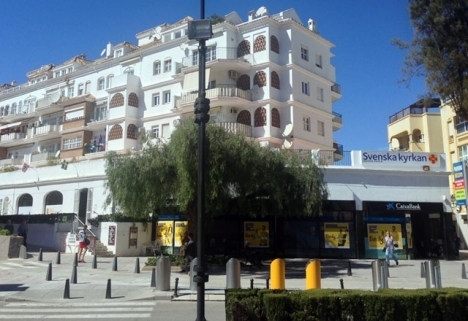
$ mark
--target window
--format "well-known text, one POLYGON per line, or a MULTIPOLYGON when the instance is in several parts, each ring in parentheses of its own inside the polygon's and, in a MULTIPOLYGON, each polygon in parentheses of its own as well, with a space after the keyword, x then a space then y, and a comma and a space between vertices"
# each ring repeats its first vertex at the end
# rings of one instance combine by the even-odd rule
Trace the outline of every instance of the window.
POLYGON ((311 132, 310 131, 310 117, 303 117, 303 130, 311 132))
POLYGON ((72 98, 74 95, 74 88, 75 87, 71 86, 69 87, 68 88, 68 98, 72 98))
POLYGON ((61 74, 62 76, 66 74, 66 70, 61 70, 61 74))
POLYGON ((115 50, 114 55, 116 58, 119 57, 121 57, 123 54, 123 49, 118 49, 120 50, 115 50))
POLYGON ((58 71, 56 72, 55 73, 55 78, 60 77, 60 72, 58 71))
POLYGON ((82 147, 82 137, 77 137, 73 138, 63 139, 63 149, 66 150, 78 148, 82 147))
POLYGON ((82 83, 81 82, 78 86, 78 96, 80 96, 84 94, 84 84, 82 83))
POLYGON ((86 81, 85 88, 85 94, 89 94, 90 90, 91 83, 89 80, 87 83, 86 81))
POLYGON ((157 124, 156 126, 152 126, 151 130, 152 132, 153 138, 159 138, 159 127, 157 124))
POLYGON ((462 145, 464 146, 459 146, 458 149, 459 161, 467 161, 468 159, 468 145, 462 145))
POLYGON ((301 58, 306 61, 310 60, 309 59, 308 56, 308 49, 304 47, 301 47, 301 58))
POLYGON ((171 99, 171 92, 169 91, 164 91, 163 94, 163 104, 165 104, 170 103, 171 99))
POLYGON ((194 50, 196 51, 193 51, 192 61, 192 65, 198 65, 199 61, 199 57, 198 50, 194 50))
POLYGON ((73 67, 71 67, 67 69, 67 73, 72 73, 73 71, 73 67))
POLYGON ((216 60, 216 48, 215 46, 211 46, 206 48, 206 61, 209 61, 216 60))
POLYGON ((105 85, 105 81, 103 77, 101 78, 99 78, 98 81, 98 85, 97 90, 103 90, 105 85))
POLYGON ((153 75, 157 75, 161 73, 161 62, 159 61, 157 61, 153 63, 153 75))
POLYGON ((111 88, 112 86, 113 77, 114 77, 113 75, 109 75, 107 78, 106 88, 111 88))
POLYGON ((169 128, 170 128, 169 124, 163 124, 162 127, 161 137, 163 138, 168 137, 170 137, 169 128))
POLYGON ((303 82, 302 83, 302 93, 306 95, 310 95, 309 87, 309 83, 303 82))
POLYGON ((216 80, 213 80, 208 83, 208 88, 206 89, 211 89, 216 88, 216 80))
POLYGON ((182 30, 178 30, 180 31, 176 31, 174 34, 174 38, 180 38, 182 35, 182 30))
POLYGON ((171 59, 164 61, 164 72, 169 72, 171 71, 172 61, 171 59))
POLYGON ((318 100, 323 102, 324 100, 324 93, 323 88, 317 87, 317 98, 318 100))
POLYGON ((317 134, 320 136, 325 136, 324 127, 324 122, 320 121, 317 121, 317 134))
POLYGON ((124 74, 128 74, 133 75, 134 73, 134 68, 132 67, 128 67, 124 70, 124 74))
POLYGON ((69 111, 68 110, 65 114, 65 121, 71 121, 69 120, 79 119, 84 117, 84 109, 82 108, 81 108, 73 110, 69 111))
POLYGON ((454 139, 454 128, 452 120, 451 120, 447 123, 449 135, 449 142, 452 143, 453 143, 454 139))
POLYGON ((322 68, 322 55, 320 54, 316 54, 315 57, 315 65, 320 68, 322 68))
POLYGON ((155 106, 160 105, 160 93, 157 93, 153 95, 153 100, 152 98, 153 104, 151 105, 155 106))

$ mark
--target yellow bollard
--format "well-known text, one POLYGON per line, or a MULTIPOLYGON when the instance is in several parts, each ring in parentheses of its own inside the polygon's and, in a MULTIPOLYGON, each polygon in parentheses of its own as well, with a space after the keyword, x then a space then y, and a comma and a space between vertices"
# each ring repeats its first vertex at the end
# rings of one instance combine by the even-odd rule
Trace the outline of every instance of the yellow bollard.
POLYGON ((271 285, 270 288, 273 289, 284 290, 285 288, 285 263, 283 259, 277 259, 273 260, 270 266, 271 285))
POLYGON ((306 270, 306 290, 313 289, 320 289, 321 287, 321 265, 319 260, 311 260, 309 264, 307 265, 306 270))

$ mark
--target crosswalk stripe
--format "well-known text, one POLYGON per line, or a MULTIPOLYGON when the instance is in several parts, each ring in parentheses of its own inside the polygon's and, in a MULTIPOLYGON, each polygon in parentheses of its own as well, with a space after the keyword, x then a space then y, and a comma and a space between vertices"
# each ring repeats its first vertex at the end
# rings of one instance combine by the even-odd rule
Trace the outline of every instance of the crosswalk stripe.
MULTIPOLYGON (((28 313, 34 313, 38 312, 43 313, 63 313, 70 312, 70 308, 60 308, 30 309, 26 310, 22 308, 10 308, 6 307, 1 310, 1 313, 15 313, 19 312, 28 313)), ((85 313, 101 312, 105 312, 109 311, 116 312, 145 312, 152 311, 152 307, 137 307, 119 308, 115 307, 111 308, 99 308, 95 307, 93 308, 87 308, 85 313)))
POLYGON ((134 314, 128 314, 124 313, 116 314, 86 314, 81 311, 76 314, 71 314, 63 315, 65 314, 55 315, 46 315, 42 314, 30 315, 0 315, 0 319, 4 319, 8 320, 15 319, 29 319, 27 320, 36 319, 78 319, 76 318, 83 319, 109 319, 126 318, 131 319, 144 318, 148 318, 152 315, 150 313, 134 314))
POLYGON ((69 303, 64 301, 62 302, 53 302, 49 303, 33 302, 10 302, 3 308, 12 307, 22 307, 26 308, 31 307, 58 307, 62 308, 66 306, 67 307, 88 307, 111 306, 117 306, 122 307, 129 306, 127 307, 142 306, 153 306, 156 304, 155 301, 139 301, 131 303, 125 302, 101 302, 103 303, 94 302, 84 303, 86 302, 69 303))

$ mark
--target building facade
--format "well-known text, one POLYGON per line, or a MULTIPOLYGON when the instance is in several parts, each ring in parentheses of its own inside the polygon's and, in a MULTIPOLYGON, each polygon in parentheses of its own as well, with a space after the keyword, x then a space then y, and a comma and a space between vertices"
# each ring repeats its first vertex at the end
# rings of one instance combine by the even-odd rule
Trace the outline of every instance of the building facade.
MULTIPOLYGON (((111 208, 104 206, 104 174, 103 157, 107 151, 122 152, 141 149, 137 133, 141 128, 163 140, 168 139, 180 120, 193 117, 193 108, 198 86, 198 43, 187 39, 187 23, 193 18, 187 17, 172 24, 165 23, 136 34, 137 44, 125 42, 116 45, 108 44, 99 59, 91 61, 82 54, 57 65, 45 65, 27 74, 28 82, 24 84, 3 84, 0 89, 0 175, 0 215, 76 212, 84 222, 98 213, 111 213, 111 208)), ((224 21, 213 25, 213 38, 207 41, 206 70, 206 92, 211 101, 211 120, 219 123, 229 131, 241 133, 262 145, 276 148, 317 149, 328 151, 334 156, 330 163, 342 156, 342 146, 333 141, 333 132, 342 127, 341 115, 332 112, 332 103, 341 97, 340 87, 335 81, 335 70, 331 61, 333 44, 319 35, 312 19, 304 25, 293 8, 270 16, 267 9, 249 13, 245 23, 235 11, 225 16, 224 21)))

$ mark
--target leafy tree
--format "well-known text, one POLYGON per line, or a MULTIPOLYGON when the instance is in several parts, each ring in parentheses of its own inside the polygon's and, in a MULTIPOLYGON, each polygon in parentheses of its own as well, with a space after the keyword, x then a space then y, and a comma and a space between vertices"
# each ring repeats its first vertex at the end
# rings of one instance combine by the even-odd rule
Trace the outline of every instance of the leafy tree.
POLYGON ((225 21, 225 18, 223 16, 219 16, 216 14, 212 14, 210 18, 210 19, 212 23, 212 25, 214 25, 225 21))
POLYGON ((468 120, 468 0, 409 0, 409 8, 411 21, 415 31, 413 39, 409 44, 397 39, 393 42, 402 48, 409 50, 405 60, 404 72, 406 77, 404 81, 410 81, 412 76, 424 76, 429 91, 428 96, 438 95, 444 100, 450 100, 457 115, 468 120))
MULTIPOLYGON (((328 195, 321 168, 315 164, 309 152, 299 153, 287 150, 275 150, 264 148, 240 135, 229 133, 217 124, 209 123, 206 128, 206 139, 208 152, 205 185, 205 206, 207 215, 217 215, 225 213, 240 213, 248 215, 311 215, 319 213, 328 195)), ((119 155, 115 153, 108 153, 106 157, 106 172, 108 179, 106 186, 109 192, 107 199, 108 205, 113 200, 117 201, 126 215, 140 218, 145 217, 150 213, 159 213, 168 202, 179 211, 187 214, 190 230, 195 231, 196 217, 198 161, 198 128, 191 119, 180 123, 178 127, 172 134, 170 141, 166 145, 144 134, 142 139, 145 147, 140 154, 119 155)))

